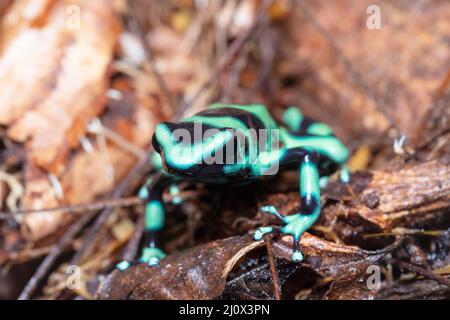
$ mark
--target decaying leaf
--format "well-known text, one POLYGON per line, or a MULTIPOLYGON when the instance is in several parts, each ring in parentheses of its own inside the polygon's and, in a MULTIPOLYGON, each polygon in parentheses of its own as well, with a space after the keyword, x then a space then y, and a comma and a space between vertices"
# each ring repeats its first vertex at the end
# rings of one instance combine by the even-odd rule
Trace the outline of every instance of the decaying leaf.
MULTIPOLYGON (((114 271, 101 286, 98 292, 99 299, 210 299, 215 298, 222 294, 226 287, 226 296, 252 295, 261 298, 271 298, 273 294, 273 281, 269 266, 266 262, 258 268, 245 272, 224 285, 228 275, 238 261, 251 251, 262 246, 262 242, 255 242, 248 236, 241 236, 216 241, 189 249, 183 253, 177 253, 169 256, 161 262, 161 266, 156 268, 150 268, 142 264, 132 267, 124 272, 114 271)), ((379 259, 390 252, 395 246, 372 252, 362 250, 356 247, 340 245, 318 238, 309 234, 305 234, 301 242, 302 250, 306 257, 306 264, 323 277, 330 277, 336 281, 342 282, 353 281, 365 271, 369 265, 376 264, 379 259)), ((280 262, 277 266, 281 276, 281 285, 301 266, 289 262, 292 251, 286 244, 287 238, 281 242, 274 242, 274 256, 288 261, 288 263, 280 262)))
MULTIPOLYGON (((245 261, 238 267, 242 267, 238 275, 236 275, 227 282, 225 289, 221 297, 228 299, 254 300, 259 299, 275 299, 274 288, 274 281, 269 262, 265 259, 258 259, 250 258, 249 261, 245 261)), ((288 281, 291 275, 298 270, 298 265, 283 261, 276 261, 276 269, 279 286, 282 287, 285 282, 288 281)))
MULTIPOLYGON (((1 40, 0 64, 5 66, 0 73, 0 77, 9 77, 4 81, 5 93, 0 98, 0 122, 9 126, 8 135, 17 141, 26 142, 25 191, 21 207, 38 209, 49 208, 69 203, 75 204, 92 202, 96 196, 108 192, 124 177, 146 148, 154 126, 167 112, 159 109, 161 102, 159 89, 152 74, 144 76, 151 81, 143 83, 141 74, 127 81, 114 81, 108 90, 111 61, 121 25, 116 2, 104 1, 93 2, 80 0, 75 2, 57 1, 17 1, 3 21, 4 36, 1 40), (102 114, 100 125, 113 134, 112 138, 100 131, 88 132, 89 121, 102 114), (68 16, 68 11, 77 13, 80 8, 80 24, 76 26, 75 16, 68 16), (26 92, 18 98, 13 92, 19 87, 26 92), (38 55, 40 64, 36 65, 30 55, 38 55), (27 46, 36 46, 35 50, 25 50, 27 46), (76 151, 68 157, 69 150, 76 151), (113 97, 107 100, 107 93, 113 97)), ((51 234, 67 220, 58 211, 26 214, 21 224, 25 238, 37 240, 51 234)))
MULTIPOLYGON (((309 234, 305 232, 300 242, 301 250, 305 257, 305 262, 315 271, 325 277, 331 277, 335 280, 342 281, 354 281, 360 274, 365 273, 368 266, 376 264, 378 260, 389 253, 399 245, 397 244, 392 245, 384 249, 373 251, 369 251, 361 249, 355 246, 340 245, 309 234)), ((292 242, 292 237, 283 237, 281 240, 273 244, 275 256, 289 260, 292 254, 291 248, 292 242)))
MULTIPOLYGON (((106 1, 17 1, 10 8, 2 21, 2 37, 0 41, 0 80, 2 84, 2 93, 0 97, 0 123, 8 126, 8 136, 14 140, 26 143, 28 165, 25 172, 26 188, 22 203, 23 207, 36 209, 57 206, 61 203, 63 191, 57 182, 57 178, 64 170, 67 165, 66 158, 70 150, 79 145, 79 138, 85 133, 87 121, 101 112, 105 106, 108 81, 107 74, 117 36, 120 30, 120 22, 112 2, 106 1), (56 178, 52 183, 47 172, 51 172, 56 178), (70 5, 73 10, 67 10, 70 5)), ((24 218, 23 227, 26 236, 31 239, 38 239, 51 233, 60 225, 62 216, 57 212, 28 215, 24 218)))
POLYGON ((227 276, 237 262, 247 253, 263 245, 263 241, 255 242, 248 236, 239 236, 216 241, 189 249, 184 252, 170 255, 162 261, 159 267, 150 268, 144 264, 137 265, 123 272, 115 271, 103 282, 98 292, 98 298, 103 299, 212 299, 218 297, 224 290, 227 276))

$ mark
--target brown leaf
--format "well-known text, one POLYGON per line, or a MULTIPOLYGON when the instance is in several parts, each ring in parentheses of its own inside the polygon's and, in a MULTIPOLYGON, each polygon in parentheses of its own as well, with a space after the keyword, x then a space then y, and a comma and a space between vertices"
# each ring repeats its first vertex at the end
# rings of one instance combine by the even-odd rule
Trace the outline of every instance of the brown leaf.
POLYGON ((181 253, 175 253, 162 260, 160 267, 149 267, 141 263, 123 272, 115 270, 102 284, 97 294, 100 299, 212 299, 218 297, 224 290, 227 276, 237 262, 249 252, 263 245, 262 241, 256 242, 249 236, 238 236, 212 242, 189 249, 181 253))
POLYGON ((27 146, 32 162, 54 173, 59 173, 64 165, 64 160, 70 149, 78 145, 78 139, 85 131, 86 121, 101 112, 104 107, 107 82, 106 75, 120 27, 120 23, 109 1, 79 1, 41 1, 38 7, 34 1, 20 1, 10 9, 4 20, 2 28, 6 35, 0 45, 2 49, 0 60, 0 80, 3 84, 0 100, 0 123, 9 126, 8 134, 12 139, 23 142, 30 140, 27 146), (74 18, 67 15, 68 5, 77 5, 81 11, 81 20, 79 28, 70 28, 68 19, 74 18), (19 18, 20 27, 13 23, 19 18))
POLYGON ((329 289, 325 294, 324 298, 330 300, 373 300, 377 294, 377 290, 369 290, 366 283, 365 279, 361 278, 353 281, 335 282, 332 283, 329 289))
MULTIPOLYGON (((395 244, 381 250, 371 251, 364 250, 354 246, 340 245, 306 233, 301 237, 300 245, 302 252, 305 258, 305 262, 315 271, 325 277, 331 277, 335 280, 341 281, 348 281, 353 280, 358 276, 366 272, 367 267, 371 265, 377 264, 378 260, 396 248, 399 244, 395 244)), ((286 236, 279 241, 274 242, 273 247, 275 256, 289 260, 292 254, 292 237, 286 236)))
MULTIPOLYGON (((57 199, 54 189, 45 171, 37 168, 31 160, 26 168, 26 191, 23 200, 23 207, 36 209, 54 207, 63 204, 73 204, 88 203, 92 201, 98 196, 104 194, 113 189, 116 184, 124 177, 139 158, 124 147, 113 142, 101 147, 97 144, 95 137, 91 139, 93 150, 87 151, 81 148, 76 150, 67 162, 65 171, 59 179, 63 193, 62 199, 57 199)), ((146 148, 153 128, 160 119, 157 114, 152 113, 157 104, 146 104, 139 100, 128 90, 124 90, 120 93, 124 96, 120 101, 109 101, 108 106, 108 112, 102 117, 103 125, 120 136, 126 144, 140 150, 146 148)), ((56 211, 26 214, 24 220, 24 227, 26 238, 36 240, 50 234, 67 221, 64 217, 72 217, 69 215, 63 216, 56 211)))
MULTIPOLYGON (((266 258, 261 263, 257 263, 257 259, 249 259, 250 268, 245 266, 245 260, 241 265, 245 270, 227 282, 225 289, 221 298, 236 300, 237 299, 244 300, 275 299, 273 275, 270 268, 270 263, 268 263, 266 258)), ((276 266, 279 286, 282 287, 289 279, 291 275, 297 271, 298 267, 299 266, 286 261, 277 261, 276 266)))
MULTIPOLYGON (((26 143, 25 195, 22 200, 23 207, 36 209, 59 206, 64 194, 55 190, 55 185, 50 182, 47 170, 59 177, 66 165, 66 157, 70 150, 78 145, 78 138, 85 134, 86 122, 103 110, 106 101, 107 69, 112 57, 113 50, 120 27, 120 21, 113 3, 105 0, 95 2, 83 0, 71 1, 60 0, 26 1, 15 1, 1 22, 2 34, 0 41, 0 80, 3 84, 0 99, 0 123, 8 126, 7 134, 12 139, 26 143), (68 12, 69 6, 80 9, 80 26, 76 26, 76 14, 68 12)), ((57 212, 44 212, 24 216, 22 228, 25 236, 30 239, 37 240, 55 231, 62 223, 63 216, 57 212)))

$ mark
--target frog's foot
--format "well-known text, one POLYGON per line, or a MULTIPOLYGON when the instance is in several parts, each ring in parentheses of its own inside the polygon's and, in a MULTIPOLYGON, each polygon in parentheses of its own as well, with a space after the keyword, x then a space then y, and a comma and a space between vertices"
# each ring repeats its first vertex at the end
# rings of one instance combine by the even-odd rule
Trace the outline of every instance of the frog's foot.
POLYGON ((293 253, 291 258, 293 262, 301 262, 304 258, 300 250, 300 246, 299 244, 301 237, 306 230, 310 228, 317 218, 317 217, 313 215, 308 215, 300 213, 292 215, 286 217, 286 223, 280 230, 281 234, 286 235, 291 235, 293 238, 293 253))
POLYGON ((319 185, 321 189, 325 188, 328 185, 330 178, 329 176, 322 176, 324 177, 320 177, 319 181, 319 185))
POLYGON ((274 216, 279 220, 284 223, 285 223, 285 217, 280 213, 278 211, 275 207, 271 205, 269 205, 261 207, 261 211, 266 214, 268 214, 274 216))
MULTIPOLYGON (((258 241, 262 239, 266 234, 275 233, 279 233, 280 228, 278 227, 269 226, 265 226, 257 229, 253 236, 254 240, 258 241)), ((272 215, 276 217, 283 222, 284 222, 284 218, 277 210, 274 206, 269 205, 267 206, 263 206, 261 209, 262 212, 268 214, 272 215)))
POLYGON ((122 261, 117 264, 116 264, 115 268, 119 270, 120 271, 124 271, 131 267, 132 265, 136 264, 136 262, 124 260, 122 260, 122 261))
POLYGON ((350 177, 350 172, 348 168, 345 165, 340 168, 339 175, 340 181, 345 184, 349 184, 351 178, 350 177))
POLYGON ((264 236, 264 235, 272 233, 274 234, 278 234, 280 230, 281 229, 279 227, 267 226, 264 227, 259 227, 253 235, 253 239, 256 241, 262 240, 264 236))
POLYGON ((283 227, 279 228, 275 227, 260 227, 255 233, 253 237, 256 240, 261 240, 265 234, 277 232, 281 233, 283 235, 289 235, 293 237, 294 244, 293 249, 293 253, 291 258, 293 262, 301 262, 304 258, 300 250, 299 244, 302 234, 314 224, 318 217, 318 213, 299 213, 287 216, 284 216, 278 212, 276 208, 272 206, 265 206, 260 209, 265 213, 272 215, 276 217, 283 223, 283 227))
POLYGON ((161 249, 154 247, 147 247, 143 249, 142 255, 139 260, 140 263, 145 263, 149 266, 155 266, 159 265, 161 259, 165 258, 165 254, 161 249))
POLYGON ((120 271, 124 271, 130 268, 131 266, 142 263, 146 263, 149 266, 155 266, 159 265, 161 258, 162 260, 165 256, 164 252, 161 249, 153 247, 147 247, 143 249, 142 256, 137 260, 133 261, 123 260, 117 264, 116 264, 115 268, 119 270, 120 271))

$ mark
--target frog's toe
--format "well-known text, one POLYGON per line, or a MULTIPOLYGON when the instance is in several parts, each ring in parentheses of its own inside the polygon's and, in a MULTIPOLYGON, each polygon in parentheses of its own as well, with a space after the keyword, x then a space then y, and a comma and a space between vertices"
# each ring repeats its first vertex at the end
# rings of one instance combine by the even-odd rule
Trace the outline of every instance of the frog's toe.
POLYGON ((285 217, 280 213, 278 211, 275 207, 271 205, 269 205, 261 207, 261 210, 263 213, 271 215, 277 218, 282 222, 284 223, 285 221, 285 217))
POLYGON ((302 262, 304 258, 301 252, 299 251, 294 251, 292 257, 291 256, 292 262, 302 262))
POLYGON ((273 227, 261 227, 257 229, 253 236, 253 239, 257 241, 261 240, 264 236, 265 235, 273 232, 274 231, 273 227))
POLYGON ((160 263, 160 259, 156 257, 153 257, 149 259, 147 263, 148 266, 158 266, 160 263))

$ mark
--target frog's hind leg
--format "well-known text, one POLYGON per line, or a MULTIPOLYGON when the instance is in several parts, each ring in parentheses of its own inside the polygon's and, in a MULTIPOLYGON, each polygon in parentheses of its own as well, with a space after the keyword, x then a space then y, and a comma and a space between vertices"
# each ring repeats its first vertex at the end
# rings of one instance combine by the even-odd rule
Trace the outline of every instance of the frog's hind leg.
POLYGON ((141 256, 138 261, 133 262, 127 261, 123 261, 116 265, 118 269, 123 271, 132 265, 138 263, 145 263, 151 266, 158 265, 161 259, 165 258, 165 254, 161 248, 160 237, 165 221, 165 207, 162 198, 163 189, 173 182, 172 178, 163 173, 159 173, 147 181, 145 185, 139 190, 139 196, 147 201, 145 207, 145 219, 144 232, 145 244, 141 256))
MULTIPOLYGON (((263 208, 264 212, 275 216, 284 224, 280 231, 281 234, 292 236, 294 243, 292 259, 295 262, 303 260, 303 256, 300 250, 299 244, 302 234, 314 224, 320 214, 320 189, 318 165, 318 156, 315 151, 302 149, 291 149, 288 157, 300 159, 299 164, 300 180, 301 212, 286 216, 281 215, 274 207, 268 206, 263 208)), ((256 232, 254 236, 256 240, 261 239, 264 235, 273 231, 272 227, 261 227, 256 232)))
POLYGON ((303 261, 303 256, 299 247, 299 242, 303 233, 313 225, 320 215, 320 189, 318 165, 318 156, 316 152, 308 152, 303 157, 300 163, 300 185, 301 209, 300 213, 295 214, 285 217, 286 224, 281 230, 281 234, 288 234, 293 237, 294 245, 292 259, 294 261, 303 261))

